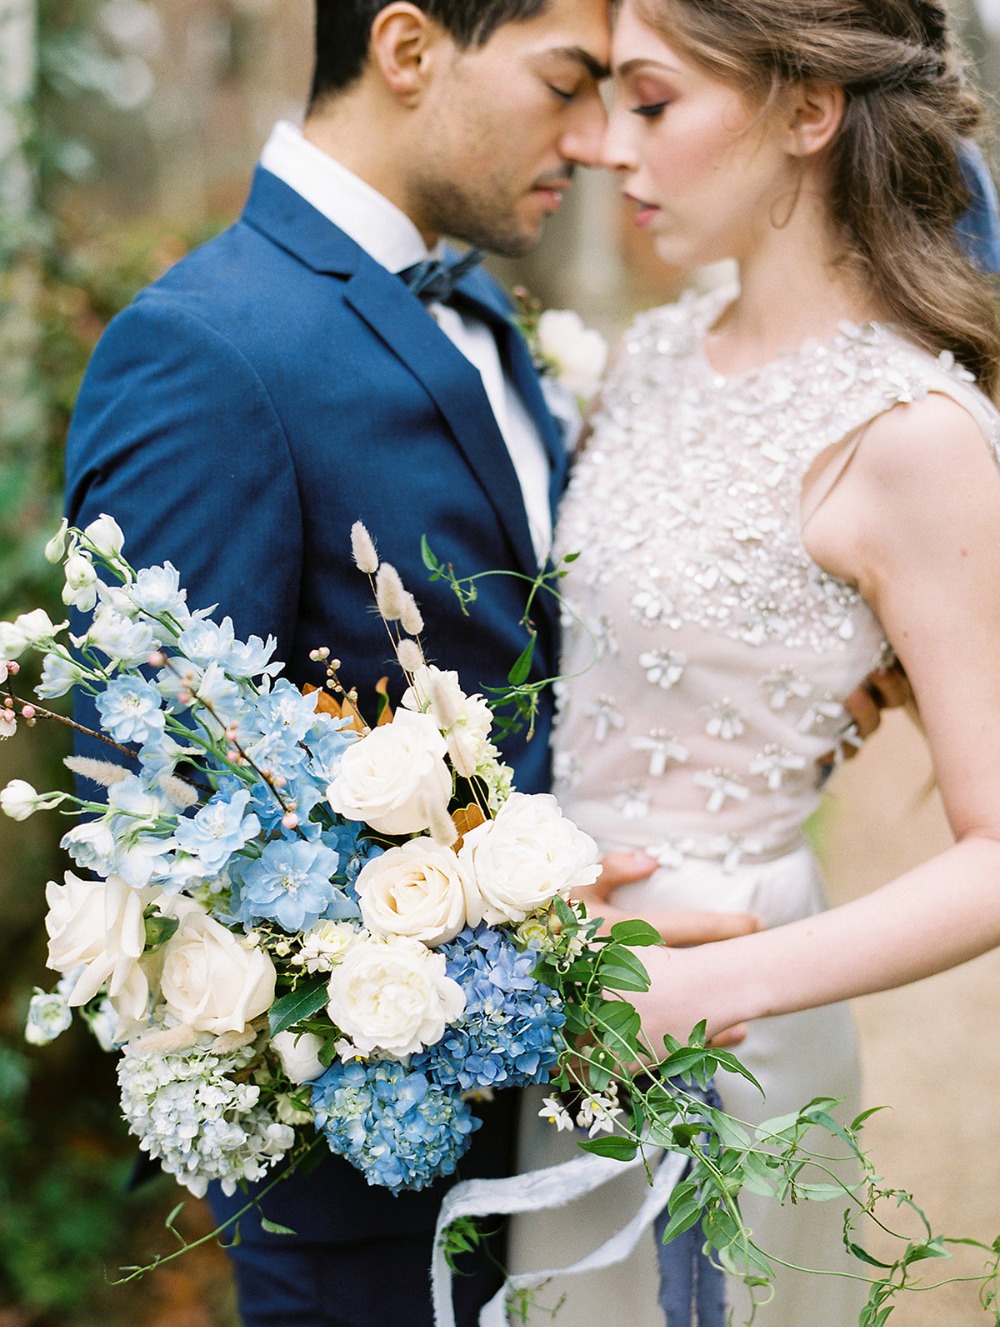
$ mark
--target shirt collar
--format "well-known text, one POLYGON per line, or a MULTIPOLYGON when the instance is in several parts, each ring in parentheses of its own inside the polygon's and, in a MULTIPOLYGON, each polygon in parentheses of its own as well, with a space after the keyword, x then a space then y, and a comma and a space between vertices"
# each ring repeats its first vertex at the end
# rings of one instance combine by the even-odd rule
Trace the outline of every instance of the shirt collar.
POLYGON ((287 121, 280 121, 275 126, 262 152, 260 164, 300 195, 307 202, 345 233, 377 262, 392 272, 398 272, 431 256, 415 224, 401 209, 346 167, 305 138, 300 128, 287 121))

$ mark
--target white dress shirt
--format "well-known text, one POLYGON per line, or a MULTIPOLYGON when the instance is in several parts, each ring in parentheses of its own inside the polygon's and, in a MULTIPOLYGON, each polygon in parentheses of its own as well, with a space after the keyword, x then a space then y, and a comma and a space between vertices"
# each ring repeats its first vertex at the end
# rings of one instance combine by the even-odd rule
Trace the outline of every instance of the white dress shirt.
MULTIPOLYGON (((291 188, 388 270, 396 273, 431 256, 416 226, 396 205, 340 163, 304 138, 300 128, 283 120, 276 125, 263 150, 259 163, 291 188)), ((504 373, 493 331, 486 323, 446 305, 434 303, 427 307, 444 334, 480 373, 484 389, 509 452, 521 489, 534 548, 540 564, 549 551, 553 534, 549 501, 549 460, 539 433, 518 392, 504 373)))

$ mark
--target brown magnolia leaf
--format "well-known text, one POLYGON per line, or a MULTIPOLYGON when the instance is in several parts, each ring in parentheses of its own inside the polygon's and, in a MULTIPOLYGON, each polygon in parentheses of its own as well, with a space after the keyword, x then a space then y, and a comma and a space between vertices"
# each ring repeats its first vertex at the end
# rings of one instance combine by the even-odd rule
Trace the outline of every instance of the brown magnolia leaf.
POLYGON ((459 840, 452 846, 457 853, 461 847, 464 836, 479 825, 485 823, 486 818, 480 807, 473 802, 462 808, 459 808, 452 812, 452 819, 455 824, 459 834, 459 840))
POLYGON ((310 695, 318 691, 317 709, 336 718, 349 720, 349 727, 358 732, 364 734, 368 729, 356 707, 347 700, 339 701, 327 691, 310 684, 305 684, 302 689, 304 695, 310 695))

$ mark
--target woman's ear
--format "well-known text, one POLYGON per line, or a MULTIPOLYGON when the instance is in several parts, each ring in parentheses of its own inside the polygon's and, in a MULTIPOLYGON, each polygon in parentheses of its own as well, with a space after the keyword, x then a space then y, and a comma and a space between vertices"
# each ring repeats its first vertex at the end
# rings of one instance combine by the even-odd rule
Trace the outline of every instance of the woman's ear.
POLYGON ((441 30, 423 10, 405 0, 398 0, 380 10, 373 23, 370 37, 369 58, 379 71, 386 87, 402 105, 414 105, 422 99, 430 76, 432 48, 441 36, 441 30))
POLYGON ((792 89, 787 108, 787 148, 791 155, 805 158, 816 155, 828 146, 839 130, 843 120, 845 105, 844 89, 840 84, 813 82, 801 82, 792 89))

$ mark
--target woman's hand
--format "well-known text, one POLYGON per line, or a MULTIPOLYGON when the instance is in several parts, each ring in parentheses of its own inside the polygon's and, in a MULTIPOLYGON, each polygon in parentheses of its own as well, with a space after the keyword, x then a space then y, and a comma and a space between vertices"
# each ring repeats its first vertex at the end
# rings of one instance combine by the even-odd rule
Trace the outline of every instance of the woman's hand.
MULTIPOLYGON (((640 918, 658 930, 666 946, 684 948, 751 934, 760 929, 760 920, 754 914, 690 909, 659 909, 643 912, 640 918)), ((648 878, 660 866, 655 859, 642 852, 612 852, 602 857, 602 874, 595 884, 577 895, 586 905, 590 915, 599 915, 605 920, 601 930, 606 933, 615 923, 636 917, 636 911, 618 908, 613 901, 614 892, 621 886, 648 878)), ((746 1035, 745 1024, 720 1030, 711 1043, 719 1047, 738 1045, 746 1035)), ((646 969, 659 968, 662 960, 655 949, 645 949, 641 956, 646 969), (654 964, 648 961, 656 954, 654 964)), ((686 1038, 691 1029, 700 1019, 700 1014, 679 1034, 686 1038)))

